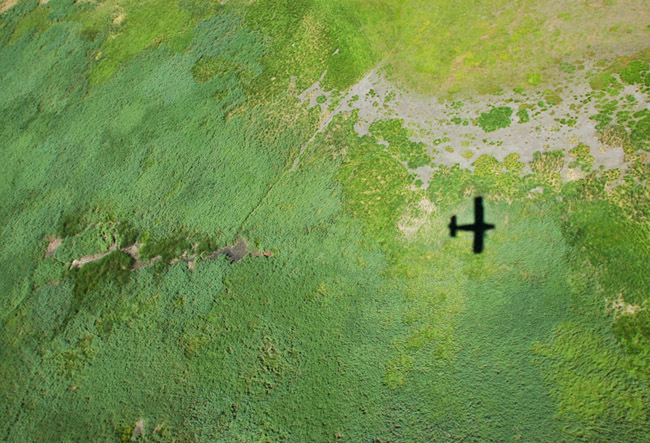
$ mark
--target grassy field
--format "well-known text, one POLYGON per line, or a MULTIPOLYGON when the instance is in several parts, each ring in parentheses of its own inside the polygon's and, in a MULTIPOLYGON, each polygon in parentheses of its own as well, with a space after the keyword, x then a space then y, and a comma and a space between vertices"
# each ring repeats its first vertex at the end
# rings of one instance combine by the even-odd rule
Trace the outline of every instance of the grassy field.
POLYGON ((254 3, 252 15, 255 23, 281 37, 276 50, 291 54, 290 61, 314 76, 327 69, 326 85, 340 88, 348 86, 375 62, 381 61, 396 80, 419 92, 444 94, 463 91, 497 92, 503 87, 533 87, 554 82, 551 67, 565 61, 579 61, 594 55, 627 55, 646 48, 650 33, 646 3, 640 0, 582 1, 570 4, 554 0, 526 0, 514 2, 494 0, 480 2, 441 0, 434 3, 423 0, 384 1, 380 0, 278 2, 261 0, 254 3), (319 60, 312 59, 319 54, 332 54, 337 50, 338 54, 319 60))
MULTIPOLYGON (((617 99, 625 87, 639 89, 647 101, 650 84, 648 10, 640 1, 580 2, 567 6, 553 2, 401 2, 235 1, 164 0, 84 2, 23 0, 0 14, 0 160, 0 191, 0 441, 26 441, 647 441, 650 424, 650 323, 649 310, 650 195, 647 188, 650 117, 646 111, 630 112, 617 99), (507 87, 544 88, 554 64, 591 58, 602 61, 589 78, 599 112, 592 120, 604 143, 625 150, 625 170, 592 170, 594 159, 582 145, 550 147, 525 165, 513 154, 501 162, 487 154, 476 157, 473 170, 438 164, 398 118, 373 122, 365 136, 357 134, 358 112, 332 114, 300 103, 296 96, 324 75, 320 85, 340 96, 379 64, 394 81, 433 94, 488 92, 507 87), (485 253, 473 255, 470 235, 449 238, 448 217, 471 220, 474 195, 485 197, 487 220, 498 227, 487 235, 485 253), (211 254, 244 238, 251 254, 236 262, 211 254), (435 166, 426 190, 408 169, 435 166), (583 170, 582 178, 565 182, 559 172, 566 166, 583 170), (76 267, 74 261, 96 255, 98 259, 76 267)), ((504 106, 477 115, 476 124, 486 132, 506 131, 523 120, 523 111, 504 106)))

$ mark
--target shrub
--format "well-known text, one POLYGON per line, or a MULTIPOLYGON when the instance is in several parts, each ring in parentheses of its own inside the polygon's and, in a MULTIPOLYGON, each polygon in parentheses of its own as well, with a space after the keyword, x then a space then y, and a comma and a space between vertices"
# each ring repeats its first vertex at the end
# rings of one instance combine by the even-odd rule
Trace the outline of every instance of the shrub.
POLYGON ((478 125, 486 132, 491 132, 510 126, 511 122, 510 118, 513 112, 512 108, 505 106, 501 107, 496 107, 487 112, 481 114, 478 119, 478 125))

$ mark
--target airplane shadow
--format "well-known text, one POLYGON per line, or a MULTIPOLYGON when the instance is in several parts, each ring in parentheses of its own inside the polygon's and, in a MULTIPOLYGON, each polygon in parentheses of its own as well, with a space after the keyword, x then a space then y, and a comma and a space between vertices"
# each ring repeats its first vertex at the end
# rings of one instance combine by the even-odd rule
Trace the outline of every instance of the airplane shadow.
POLYGON ((474 233, 473 249, 474 253, 478 254, 482 252, 484 248, 484 241, 485 235, 488 230, 495 229, 495 225, 486 223, 485 224, 484 217, 483 197, 476 197, 474 201, 474 206, 475 220, 473 224, 457 225, 457 216, 452 216, 449 226, 451 237, 456 237, 457 231, 473 231, 474 233))

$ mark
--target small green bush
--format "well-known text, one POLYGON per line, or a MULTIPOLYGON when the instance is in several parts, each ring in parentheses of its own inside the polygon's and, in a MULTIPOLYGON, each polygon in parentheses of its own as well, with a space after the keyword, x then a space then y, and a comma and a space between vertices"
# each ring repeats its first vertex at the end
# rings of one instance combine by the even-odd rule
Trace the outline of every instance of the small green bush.
POLYGON ((515 114, 517 115, 519 119, 519 123, 525 123, 530 121, 530 119, 529 114, 527 109, 521 109, 515 114))
POLYGON ((569 151, 569 155, 576 160, 572 161, 569 165, 570 168, 579 168, 586 172, 591 171, 594 161, 594 157, 590 153, 590 146, 581 143, 569 151))
POLYGON ((505 106, 501 107, 496 107, 487 112, 482 113, 479 117, 477 123, 486 132, 492 132, 510 126, 511 122, 510 118, 513 112, 512 108, 505 106))

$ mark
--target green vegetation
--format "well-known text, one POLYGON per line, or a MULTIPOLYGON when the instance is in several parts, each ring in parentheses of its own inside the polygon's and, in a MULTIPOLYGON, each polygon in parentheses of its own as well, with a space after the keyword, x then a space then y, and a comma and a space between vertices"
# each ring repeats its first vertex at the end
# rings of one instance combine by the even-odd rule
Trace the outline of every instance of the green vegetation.
POLYGON ((639 60, 633 60, 625 67, 620 71, 620 77, 622 81, 628 84, 640 84, 644 83, 650 69, 650 65, 639 60))
POLYGON ((470 150, 466 150, 460 155, 464 158, 468 160, 469 160, 474 156, 474 152, 470 150))
POLYGON ((534 72, 536 73, 529 73, 526 77, 526 83, 531 86, 537 86, 542 83, 542 77, 540 73, 534 72))
POLYGON ((527 108, 523 108, 518 110, 516 114, 519 119, 518 123, 526 123, 530 121, 530 117, 527 108))
POLYGON ((590 86, 595 90, 601 90, 607 92, 610 96, 614 96, 619 94, 623 87, 616 79, 615 77, 610 74, 606 73, 599 73, 591 78, 590 82, 590 86))
POLYGON ((590 153, 590 147, 587 145, 581 143, 569 151, 569 156, 575 159, 574 161, 569 164, 569 167, 574 168, 579 168, 586 172, 590 172, 592 169, 594 161, 594 157, 590 153))
POLYGON ((123 285, 127 283, 130 277, 130 272, 133 260, 129 255, 119 251, 115 251, 100 260, 83 265, 75 275, 75 294, 79 299, 99 286, 106 278, 110 278, 117 284, 123 285))
MULTIPOLYGON (((650 112, 620 94, 624 83, 647 93, 648 54, 606 62, 591 77, 600 142, 624 150, 626 169, 593 171, 594 158, 588 145, 552 146, 540 153, 501 155, 502 141, 492 141, 494 155, 478 154, 453 134, 469 121, 454 116, 448 133, 429 134, 432 144, 472 162, 472 170, 438 163, 400 117, 371 119, 368 135, 358 136, 359 112, 332 113, 352 86, 381 61, 388 75, 422 90, 443 93, 542 85, 550 62, 580 55, 590 45, 625 44, 639 35, 634 16, 624 30, 609 26, 580 40, 574 37, 605 20, 589 8, 552 9, 558 32, 548 32, 550 16, 534 2, 426 2, 285 0, 229 1, 168 0, 81 2, 24 0, 0 15, 0 141, 3 170, 0 182, 0 441, 644 441, 650 424, 650 354, 648 252, 650 245, 650 195, 647 189, 650 112), (497 226, 487 234, 485 253, 473 255, 471 234, 450 238, 447 224, 452 214, 463 224, 473 219, 472 196, 484 196, 487 221, 497 226), (325 73, 318 102, 329 103, 328 114, 299 103, 296 96, 325 73), (251 253, 236 263, 211 253, 244 238, 251 253), (563 182, 564 168, 581 168, 580 178, 563 182)), ((486 133, 510 127, 514 104, 484 111, 475 121, 486 133)), ((532 112, 559 104, 559 89, 534 93, 539 105, 518 107, 519 123, 529 122, 532 112)), ((577 62, 562 65, 565 73, 580 69, 577 62)), ((371 89, 366 97, 378 102, 380 94, 371 89)), ((455 99, 452 110, 468 106, 455 99)))
POLYGON ((409 168, 417 168, 429 164, 431 159, 427 152, 427 148, 425 144, 420 142, 412 142, 408 137, 408 132, 403 126, 403 121, 396 119, 382 120, 374 122, 370 127, 370 131, 373 135, 389 144, 388 151, 390 154, 395 156, 402 162, 406 162, 409 168))
POLYGON ((557 68, 566 73, 571 74, 575 72, 576 72, 577 68, 575 65, 569 62, 562 62, 557 68))
POLYGON ((505 106, 501 107, 492 108, 489 112, 482 112, 477 121, 478 125, 486 132, 490 132, 510 126, 511 122, 510 118, 513 112, 512 108, 505 106))
POLYGON ((558 92, 550 89, 545 89, 543 92, 543 96, 549 107, 552 106, 560 104, 562 102, 562 98, 559 96, 558 92))

